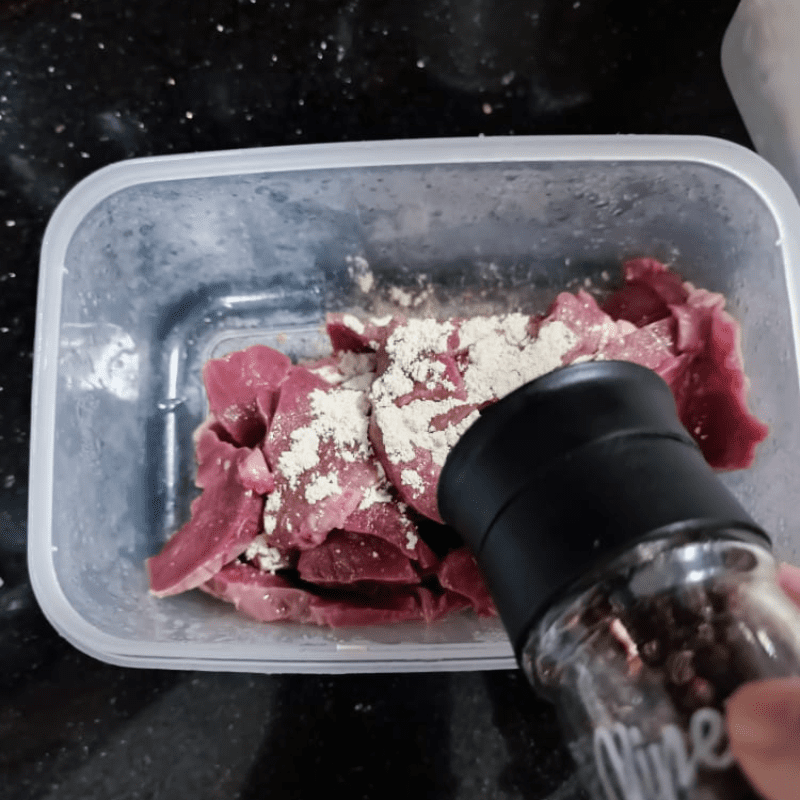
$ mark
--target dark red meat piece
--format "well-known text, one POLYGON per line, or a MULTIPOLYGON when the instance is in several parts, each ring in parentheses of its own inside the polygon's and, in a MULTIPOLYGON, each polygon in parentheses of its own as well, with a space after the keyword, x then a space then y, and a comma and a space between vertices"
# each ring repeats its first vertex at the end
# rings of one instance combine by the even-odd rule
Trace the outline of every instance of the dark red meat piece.
POLYGON ((468 599, 476 613, 482 616, 493 616, 497 614, 494 604, 486 588, 483 577, 473 556, 465 546, 452 551, 445 556, 437 573, 440 584, 444 587, 468 599))
POLYGON ((353 596, 342 600, 321 597, 294 586, 284 578, 263 572, 247 564, 234 563, 225 567, 200 588, 218 598, 234 604, 237 609, 255 619, 268 622, 289 621, 336 627, 387 624, 424 618, 422 603, 414 587, 372 597, 353 596))
POLYGON ((383 432, 373 415, 369 425, 370 440, 389 480, 396 488, 402 500, 424 516, 438 522, 443 522, 439 514, 435 488, 442 468, 432 460, 431 453, 421 448, 415 448, 414 458, 408 461, 400 462, 388 456, 384 443, 383 432), (403 473, 412 473, 418 477, 411 480, 403 473))
POLYGON ((344 531, 332 531, 321 545, 301 553, 297 567, 301 578, 307 581, 320 584, 349 584, 361 581, 376 581, 384 583, 400 583, 406 585, 417 583, 419 579, 408 557, 394 546, 377 537, 344 531))
POLYGON ((426 569, 439 563, 437 557, 424 541, 417 534, 417 527, 413 520, 408 516, 406 504, 399 501, 396 490, 384 481, 380 481, 367 491, 359 507, 347 517, 343 527, 348 531, 377 537, 387 542, 403 552, 407 557, 417 561, 422 569, 426 569))
POLYGON ((739 337, 741 328, 726 311, 724 297, 683 282, 663 264, 652 259, 636 259, 625 264, 626 286, 610 298, 605 307, 608 312, 651 328, 661 325, 664 332, 669 327, 676 359, 653 368, 667 381, 673 391, 681 421, 697 442, 710 465, 717 469, 736 469, 749 467, 754 459, 756 446, 768 435, 768 428, 749 412, 746 404, 747 382, 743 369, 739 337))
POLYGON ((199 588, 216 597, 231 603, 240 611, 257 620, 268 622, 281 620, 303 622, 310 620, 310 604, 316 598, 305 590, 297 587, 284 578, 262 571, 251 565, 235 562, 226 566, 199 588))
POLYGON ((287 356, 271 348, 260 345, 256 345, 207 362, 203 369, 203 376, 211 412, 237 444, 250 447, 256 446, 264 436, 271 412, 273 399, 279 385, 291 366, 291 361, 287 356))
MULTIPOLYGON (((226 564, 239 556, 259 532, 264 498, 242 485, 238 472, 239 463, 247 456, 248 451, 242 449, 235 454, 226 469, 224 464, 214 476, 208 476, 203 492, 191 505, 191 519, 174 534, 160 553, 146 561, 152 593, 159 597, 176 594, 199 586, 220 570, 226 564)), ((228 444, 221 443, 220 452, 227 452, 228 444)))
POLYGON ((693 289, 686 305, 672 309, 678 324, 677 348, 687 355, 687 363, 681 375, 674 376, 671 382, 682 422, 698 443, 711 467, 722 470, 748 467, 754 460, 756 446, 768 436, 769 429, 748 411, 746 404, 747 380, 743 372, 739 341, 739 326, 724 310, 724 300, 720 295, 693 289))
POLYGON ((670 314, 670 307, 685 302, 688 294, 684 284, 678 275, 670 271, 660 262, 654 259, 642 258, 628 261, 624 266, 625 285, 604 302, 604 310, 615 320, 624 319, 640 327, 664 318, 670 314))
POLYGON ((294 547, 305 549, 319 545, 333 528, 343 528, 346 520, 360 505, 367 490, 379 480, 377 463, 366 435, 367 424, 366 407, 359 412, 354 405, 361 395, 354 390, 340 389, 302 367, 294 367, 282 385, 278 403, 265 447, 268 460, 274 471, 275 487, 266 504, 265 529, 270 543, 283 549, 294 547), (328 410, 324 413, 314 410, 318 401, 328 410), (351 414, 344 416, 338 413, 342 409, 350 409, 351 414), (346 442, 339 441, 344 434, 346 438, 352 433, 346 442))
POLYGON ((418 587, 417 592, 422 608, 423 618, 428 622, 434 621, 447 616, 452 613, 470 608, 472 603, 466 596, 452 591, 444 591, 440 593, 436 593, 425 587, 418 587))
POLYGON ((195 483, 200 489, 218 479, 221 472, 232 464, 236 465, 239 479, 243 487, 262 495, 271 492, 274 486, 274 479, 262 453, 259 449, 239 448, 222 439, 220 428, 213 417, 209 417, 197 430, 194 435, 196 457, 198 465, 195 483))

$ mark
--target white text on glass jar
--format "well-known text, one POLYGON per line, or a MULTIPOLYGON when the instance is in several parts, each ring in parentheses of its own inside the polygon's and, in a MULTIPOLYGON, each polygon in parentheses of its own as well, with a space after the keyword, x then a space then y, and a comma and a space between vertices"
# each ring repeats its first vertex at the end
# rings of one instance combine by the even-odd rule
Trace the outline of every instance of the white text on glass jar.
POLYGON ((733 765, 734 759, 728 747, 723 715, 715 709, 703 708, 694 712, 690 720, 689 735, 691 751, 687 752, 685 737, 678 725, 667 725, 662 729, 658 742, 644 743, 640 729, 618 723, 609 728, 601 727, 594 732, 594 756, 601 784, 608 800, 680 800, 695 785, 698 767, 703 766, 716 770, 725 770, 733 765))

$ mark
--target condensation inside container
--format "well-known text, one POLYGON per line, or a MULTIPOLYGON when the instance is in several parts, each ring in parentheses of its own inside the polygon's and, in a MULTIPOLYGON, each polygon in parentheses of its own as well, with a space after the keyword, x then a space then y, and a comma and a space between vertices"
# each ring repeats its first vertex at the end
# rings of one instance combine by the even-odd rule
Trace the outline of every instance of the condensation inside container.
POLYGON ((799 450, 797 370, 779 233, 769 208, 752 188, 727 172, 702 164, 630 162, 536 163, 386 167, 221 177, 143 184, 114 194, 88 213, 70 243, 64 270, 57 397, 52 545, 55 569, 67 600, 86 621, 108 635, 139 642, 183 642, 225 646, 252 657, 271 644, 328 652, 347 642, 419 645, 421 649, 457 644, 509 653, 500 624, 463 615, 431 625, 412 624, 342 631, 252 622, 197 592, 163 601, 149 596, 143 563, 188 516, 190 500, 196 495, 191 434, 205 412, 200 370, 206 358, 261 341, 299 358, 325 354, 324 315, 329 310, 467 315, 509 309, 541 312, 560 290, 586 284, 600 292, 619 280, 622 260, 645 255, 662 259, 699 286, 726 294, 731 312, 741 321, 752 409, 772 427, 752 470, 725 475, 725 480, 759 522, 773 533, 778 555, 798 561, 798 529, 790 504, 800 489, 793 453, 799 450))

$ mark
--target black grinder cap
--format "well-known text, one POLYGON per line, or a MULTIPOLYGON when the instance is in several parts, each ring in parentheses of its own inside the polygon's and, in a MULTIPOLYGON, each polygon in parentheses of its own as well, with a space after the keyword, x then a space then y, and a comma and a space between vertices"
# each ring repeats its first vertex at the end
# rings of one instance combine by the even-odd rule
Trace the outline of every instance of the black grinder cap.
POLYGON ((438 504, 441 517, 459 532, 473 550, 518 657, 532 626, 558 595, 588 572, 644 540, 672 533, 719 529, 750 539, 769 539, 721 483, 678 418, 674 399, 668 385, 653 371, 626 361, 601 361, 563 367, 529 383, 484 410, 480 418, 466 431, 448 456, 439 479, 438 504))

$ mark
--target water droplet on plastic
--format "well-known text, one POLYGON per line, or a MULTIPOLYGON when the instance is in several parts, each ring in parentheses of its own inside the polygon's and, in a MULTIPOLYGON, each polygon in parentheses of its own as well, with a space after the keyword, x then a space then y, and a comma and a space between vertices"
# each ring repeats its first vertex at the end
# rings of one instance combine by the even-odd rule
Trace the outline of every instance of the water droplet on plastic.
POLYGON ((182 405, 185 403, 185 398, 168 398, 157 403, 157 408, 161 411, 167 413, 171 413, 177 410, 182 405))

